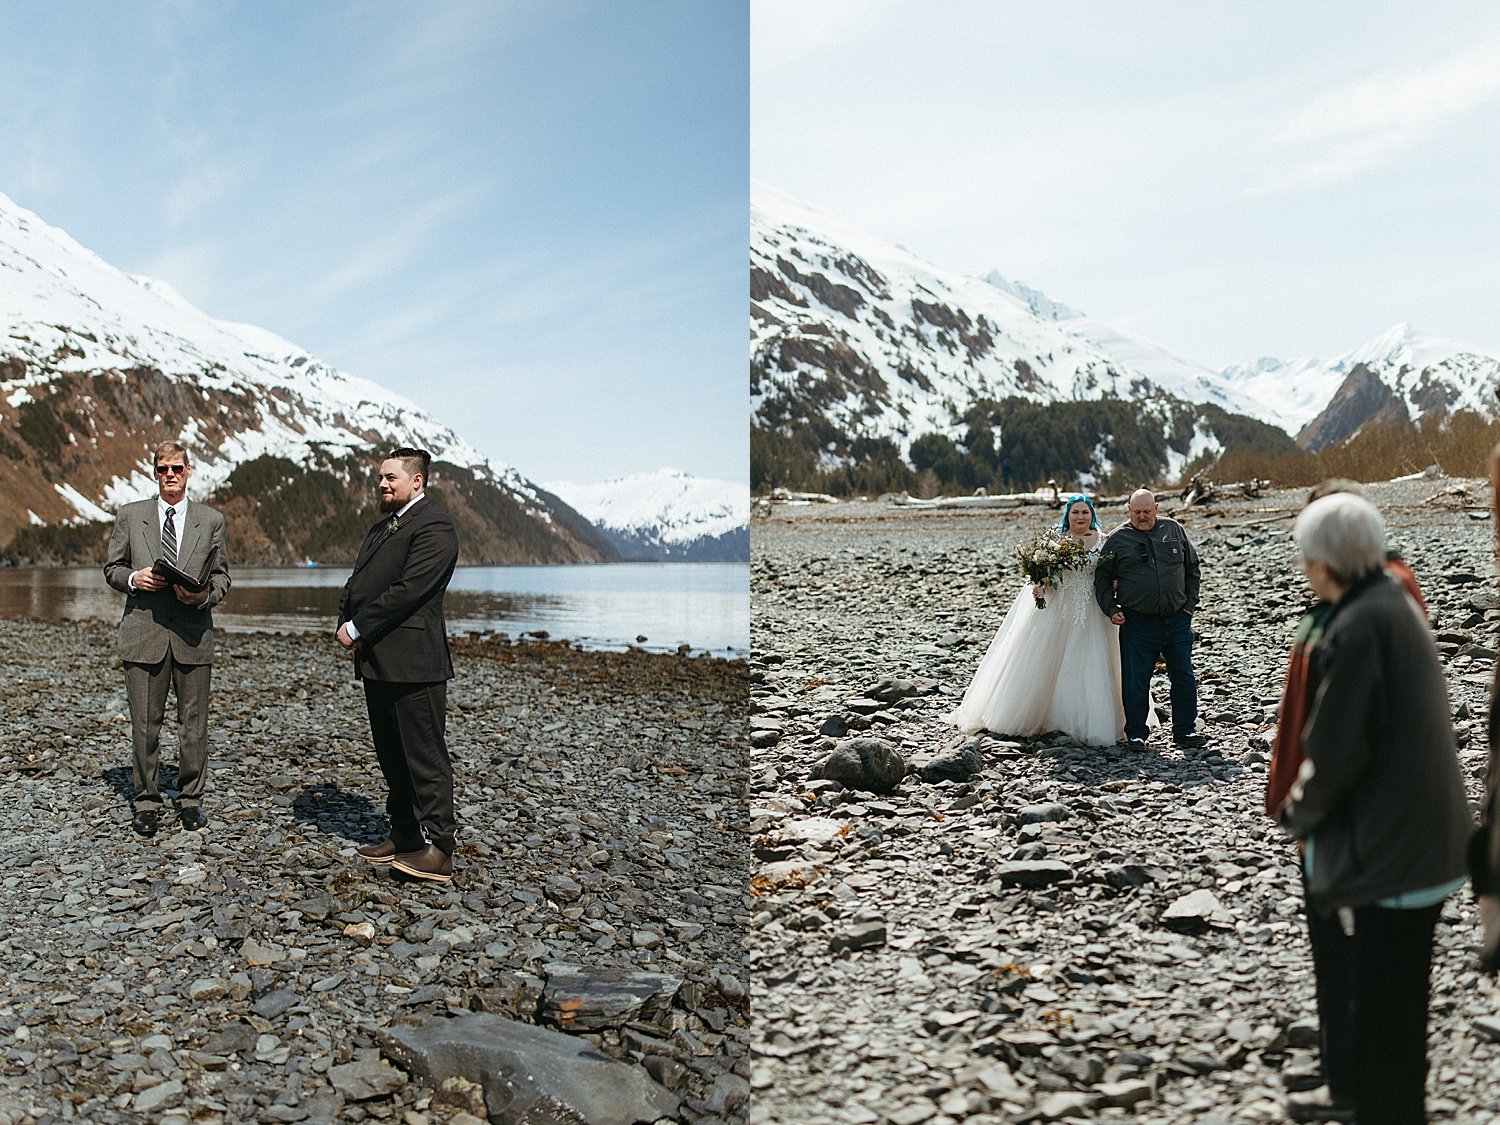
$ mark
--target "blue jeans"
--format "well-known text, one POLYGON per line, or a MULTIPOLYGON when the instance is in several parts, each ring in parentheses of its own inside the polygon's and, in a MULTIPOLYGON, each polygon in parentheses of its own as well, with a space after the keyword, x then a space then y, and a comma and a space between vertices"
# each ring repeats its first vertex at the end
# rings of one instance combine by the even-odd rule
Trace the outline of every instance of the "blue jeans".
POLYGON ((1174 739, 1181 739, 1195 732, 1197 713, 1197 687, 1191 660, 1192 633, 1191 618, 1184 612, 1166 618, 1127 612, 1119 633, 1122 679, 1122 702, 1125 715, 1125 732, 1128 739, 1145 740, 1148 734, 1149 684, 1158 656, 1165 662, 1170 682, 1171 719, 1174 739))

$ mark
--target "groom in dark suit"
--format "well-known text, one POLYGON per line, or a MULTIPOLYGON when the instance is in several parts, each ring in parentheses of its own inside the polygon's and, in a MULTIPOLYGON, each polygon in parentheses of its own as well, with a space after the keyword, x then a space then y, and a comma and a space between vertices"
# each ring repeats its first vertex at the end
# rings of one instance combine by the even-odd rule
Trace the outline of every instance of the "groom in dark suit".
POLYGON ((215 510, 186 500, 186 483, 192 471, 183 445, 169 441, 154 451, 154 466, 159 496, 121 506, 108 546, 104 574, 109 586, 127 595, 118 633, 118 653, 124 665, 132 732, 134 803, 133 830, 144 837, 156 834, 163 802, 158 789, 159 737, 169 686, 176 692, 179 728, 179 811, 182 827, 195 831, 208 823, 200 805, 206 777, 208 704, 214 648, 212 607, 224 599, 229 587, 224 518, 215 510), (172 584, 152 568, 160 558, 193 577, 206 576, 206 585, 198 591, 172 584))
POLYGON ((445 741, 446 681, 453 676, 443 609, 444 594, 455 567, 459 548, 452 518, 425 495, 432 456, 424 450, 401 447, 381 462, 378 482, 381 510, 389 514, 366 535, 342 595, 336 640, 353 654, 356 677, 363 681, 374 746, 388 789, 389 836, 380 843, 357 849, 363 858, 377 864, 388 863, 408 878, 444 883, 451 882, 457 831, 451 765, 445 741))

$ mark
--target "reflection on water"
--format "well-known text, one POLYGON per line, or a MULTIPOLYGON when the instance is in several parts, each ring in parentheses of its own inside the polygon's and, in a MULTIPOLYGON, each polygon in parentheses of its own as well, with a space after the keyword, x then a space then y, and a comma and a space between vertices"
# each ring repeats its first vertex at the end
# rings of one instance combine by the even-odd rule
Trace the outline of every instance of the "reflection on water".
MULTIPOLYGON (((665 652, 686 643, 695 650, 740 657, 749 653, 748 567, 738 564, 630 564, 585 566, 465 567, 456 571, 444 603, 451 632, 505 632, 512 636, 539 631, 597 648, 617 648, 635 644, 665 652)), ((230 598, 213 612, 216 626, 229 630, 332 631, 348 568, 234 568, 230 598)), ((117 620, 123 597, 105 584, 101 568, 40 570, 0 568, 0 616, 66 620, 117 620)))

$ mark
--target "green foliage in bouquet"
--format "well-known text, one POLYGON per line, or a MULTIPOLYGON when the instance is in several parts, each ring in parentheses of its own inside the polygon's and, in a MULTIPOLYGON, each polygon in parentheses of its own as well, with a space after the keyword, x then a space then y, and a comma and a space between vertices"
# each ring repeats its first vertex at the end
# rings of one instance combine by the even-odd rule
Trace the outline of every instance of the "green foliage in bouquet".
MULTIPOLYGON (((1044 587, 1055 584, 1064 571, 1084 568, 1089 560, 1089 550, 1085 543, 1053 528, 1041 528, 1015 551, 1023 572, 1034 586, 1044 587)), ((1037 608, 1046 608, 1045 596, 1037 595, 1035 599, 1037 608)))

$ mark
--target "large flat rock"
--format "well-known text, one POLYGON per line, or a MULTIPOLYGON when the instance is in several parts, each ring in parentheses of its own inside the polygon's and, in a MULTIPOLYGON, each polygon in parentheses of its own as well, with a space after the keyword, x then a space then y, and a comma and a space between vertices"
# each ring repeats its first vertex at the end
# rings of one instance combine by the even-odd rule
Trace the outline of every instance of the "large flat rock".
POLYGON ((633 1125, 673 1114, 679 1099, 653 1081, 643 1070, 603 1056, 586 1040, 487 1013, 468 1013, 451 1018, 437 1018, 418 1026, 396 1026, 378 1033, 385 1055, 409 1072, 435 1085, 456 1076, 481 1084, 490 1121, 498 1125, 633 1125))

